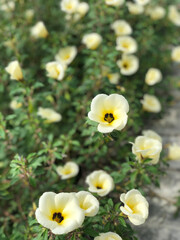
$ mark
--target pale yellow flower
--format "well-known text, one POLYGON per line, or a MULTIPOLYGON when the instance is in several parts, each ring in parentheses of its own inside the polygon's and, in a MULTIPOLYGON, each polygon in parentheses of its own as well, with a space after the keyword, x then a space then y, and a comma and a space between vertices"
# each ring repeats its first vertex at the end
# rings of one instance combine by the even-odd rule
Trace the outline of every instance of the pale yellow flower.
POLYGON ((128 118, 129 105, 127 101, 122 95, 116 94, 107 95, 105 94, 99 94, 92 100, 91 105, 91 110, 88 114, 88 116, 91 120, 96 122, 99 123, 98 126, 98 131, 104 133, 108 133, 113 131, 114 130, 122 130, 125 126, 127 122, 128 118))
POLYGON ((155 131, 151 130, 145 130, 142 132, 143 136, 144 136, 157 140, 161 142, 162 144, 162 139, 160 135, 158 135, 155 131))
POLYGON ((120 69, 120 73, 123 75, 128 75, 126 76, 132 75, 137 72, 137 71, 139 68, 139 60, 136 56, 132 55, 123 54, 121 59, 117 61, 117 64, 120 69))
POLYGON ((155 6, 155 7, 149 9, 148 14, 149 15, 151 19, 156 20, 157 20, 161 19, 165 17, 166 11, 163 7, 159 6, 155 6))
POLYGON ((120 195, 120 201, 124 203, 124 206, 121 206, 120 209, 125 215, 127 215, 129 220, 135 225, 139 225, 143 224, 148 217, 149 213, 149 205, 147 201, 138 190, 134 189, 131 190, 126 193, 126 194, 124 193, 120 195))
POLYGON ((178 47, 174 47, 172 51, 171 56, 172 60, 178 63, 180 63, 180 46, 176 46, 178 47))
POLYGON ((113 232, 108 232, 106 233, 99 233, 101 234, 93 239, 95 240, 122 240, 122 238, 117 234, 113 232))
POLYGON ((135 3, 129 2, 126 3, 126 4, 128 8, 128 11, 133 15, 139 15, 143 13, 144 11, 144 7, 141 5, 135 3))
POLYGON ((132 33, 132 29, 129 23, 124 20, 116 20, 115 22, 111 24, 111 28, 116 32, 114 33, 118 36, 129 35, 132 33))
POLYGON ((98 171, 94 171, 89 175, 87 176, 86 181, 86 182, 89 186, 88 190, 91 192, 96 193, 100 196, 105 196, 111 192, 114 188, 114 182, 112 178, 109 174, 102 170, 96 170, 98 171))
POLYGON ((2 1, 2 3, 0 3, 0 10, 7 12, 10 12, 14 10, 15 8, 15 2, 13 1, 9 1, 5 0, 7 1, 2 1))
POLYGON ((6 41, 5 41, 3 45, 8 48, 12 50, 14 49, 16 42, 16 40, 14 38, 6 41))
POLYGON ((120 74, 118 73, 109 73, 108 75, 107 73, 107 78, 108 78, 110 83, 113 84, 118 84, 120 78, 120 74))
POLYGON ((78 199, 77 198, 74 193, 60 193, 56 194, 53 192, 46 192, 40 197, 39 202, 39 206, 36 211, 35 214, 37 220, 42 226, 51 230, 53 234, 59 235, 64 234, 66 234, 82 226, 82 224, 84 220, 85 214, 84 216, 84 211, 80 208, 78 199))
POLYGON ((88 49, 94 50, 98 48, 102 41, 102 37, 97 33, 88 33, 90 34, 85 34, 82 39, 82 43, 85 44, 88 49))
POLYGON ((62 63, 66 65, 69 65, 75 58, 77 54, 77 48, 74 46, 66 46, 68 47, 61 48, 55 57, 56 61, 60 61, 58 62, 62 63))
POLYGON ((68 162, 63 166, 58 166, 57 168, 57 172, 60 177, 61 175, 61 179, 63 180, 71 178, 77 176, 79 172, 79 166, 74 162, 68 162))
POLYGON ((19 81, 23 79, 23 75, 22 70, 18 61, 16 60, 9 63, 9 64, 5 69, 10 75, 10 79, 19 81))
POLYGON ((145 79, 146 84, 150 85, 150 86, 154 85, 162 80, 162 74, 160 70, 156 68, 150 68, 146 74, 145 79))
POLYGON ((57 122, 61 121, 62 117, 61 114, 60 114, 56 112, 52 109, 48 108, 44 108, 40 107, 38 109, 37 115, 41 116, 42 118, 47 120, 48 123, 57 122))
POLYGON ((143 5, 143 6, 149 3, 151 0, 134 0, 136 4, 143 5))
POLYGON ((76 192, 76 196, 79 202, 80 207, 84 210, 84 212, 85 216, 89 217, 93 217, 94 216, 98 213, 99 209, 99 201, 90 193, 86 191, 81 191, 77 193, 76 192))
POLYGON ((62 80, 64 76, 64 69, 61 63, 54 61, 52 62, 50 62, 46 64, 46 66, 47 76, 58 80, 62 80))
POLYGON ((131 54, 136 52, 138 47, 137 44, 136 40, 133 38, 129 36, 119 36, 121 37, 117 37, 116 42, 116 50, 122 51, 123 53, 127 54, 131 54))
POLYGON ((78 0, 63 0, 60 2, 60 6, 61 10, 65 12, 70 14, 75 13, 78 6, 79 2, 78 0))
POLYGON ((31 29, 31 33, 32 37, 37 38, 46 38, 48 36, 48 32, 43 22, 41 21, 37 22, 31 29))
POLYGON ((105 0, 105 2, 107 5, 114 6, 119 6, 123 5, 125 0, 105 0))
POLYGON ((22 103, 17 101, 16 97, 15 99, 13 99, 10 103, 10 107, 13 111, 14 110, 18 109, 22 107, 22 103))
POLYGON ((133 143, 132 150, 133 154, 137 155, 136 156, 137 161, 141 163, 142 161, 143 163, 144 159, 148 158, 153 159, 148 163, 151 164, 156 164, 159 162, 160 154, 162 150, 162 144, 160 141, 150 137, 143 136, 139 136, 135 138, 135 143, 133 143))
POLYGON ((169 19, 174 25, 179 26, 180 26, 180 13, 178 11, 177 7, 173 5, 171 5, 170 7, 169 5, 168 13, 168 17, 169 19))
POLYGON ((89 4, 85 2, 80 2, 77 7, 76 11, 80 16, 81 17, 85 16, 86 14, 89 10, 89 4))
POLYGON ((29 9, 25 11, 25 16, 28 21, 32 21, 32 20, 34 16, 34 10, 33 9, 29 9))
POLYGON ((161 111, 161 104, 157 97, 152 95, 146 94, 145 93, 142 101, 141 99, 141 102, 143 106, 143 108, 145 111, 157 113, 161 111))
POLYGON ((180 160, 180 145, 178 145, 174 143, 174 144, 169 146, 168 149, 168 159, 173 160, 180 160))

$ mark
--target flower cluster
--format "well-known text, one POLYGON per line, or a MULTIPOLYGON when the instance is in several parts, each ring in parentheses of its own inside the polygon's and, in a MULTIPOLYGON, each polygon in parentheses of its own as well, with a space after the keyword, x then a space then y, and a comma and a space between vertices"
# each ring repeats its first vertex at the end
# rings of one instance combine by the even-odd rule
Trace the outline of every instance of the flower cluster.
MULTIPOLYGON (((3 186, 1 196, 17 200, 9 207, 2 218, 6 223, 0 230, 3 237, 14 239, 14 227, 22 229, 21 239, 23 234, 32 238, 82 239, 111 240, 134 239, 133 231, 127 224, 141 225, 147 220, 149 213, 149 204, 143 194, 145 184, 156 183, 160 171, 163 143, 161 136, 153 130, 142 130, 149 119, 160 117, 163 113, 163 108, 169 100, 169 87, 168 64, 173 62, 176 67, 180 62, 180 48, 178 34, 173 34, 174 29, 180 26, 180 12, 177 6, 158 3, 150 0, 105 0, 101 1, 61 0, 55 4, 50 0, 44 1, 44 6, 38 1, 33 5, 27 1, 7 0, 0 0, 0 11, 4 18, 1 33, 5 32, 1 59, 3 63, 6 52, 7 58, 1 72, 1 99, 8 100, 7 108, 2 102, 2 113, 0 117, 1 162, 3 186), (28 215, 21 212, 22 209, 31 209, 28 215), (38 208, 36 200, 40 194, 38 208), (12 194, 8 193, 9 188, 13 189, 12 194), (23 193, 22 201, 18 197, 23 193), (6 22, 13 19, 12 24, 6 22), (52 235, 68 235, 56 237, 52 235)), ((165 160, 180 160, 180 147, 177 143, 168 146, 168 154, 165 160)), ((2 203, 2 209, 7 203, 2 203)))

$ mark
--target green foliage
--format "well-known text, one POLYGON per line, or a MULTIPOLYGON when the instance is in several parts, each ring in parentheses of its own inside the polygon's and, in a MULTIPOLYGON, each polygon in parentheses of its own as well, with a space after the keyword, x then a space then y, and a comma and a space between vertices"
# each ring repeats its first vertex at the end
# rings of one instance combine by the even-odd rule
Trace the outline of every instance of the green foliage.
MULTIPOLYGON (((0 11, 1 16, 0 27, 0 107, 0 178, 1 182, 0 193, 1 204, 0 231, 0 239, 18 240, 23 239, 45 240, 50 239, 60 240, 71 239, 92 239, 102 232, 114 231, 120 235, 123 240, 136 240, 135 234, 125 217, 120 214, 119 195, 133 188, 143 189, 146 185, 153 184, 158 185, 158 180, 162 172, 160 163, 154 166, 147 164, 151 160, 146 158, 142 164, 138 163, 131 151, 131 143, 145 126, 149 129, 149 122, 161 118, 165 108, 170 100, 169 89, 172 85, 170 71, 171 63, 169 46, 178 44, 179 34, 175 26, 166 17, 162 20, 154 21, 144 14, 136 16, 129 13, 126 7, 109 7, 102 0, 97 1, 93 0, 87 1, 91 8, 85 17, 76 22, 65 21, 65 14, 59 9, 59 0, 40 0, 30 1, 20 0, 15 2, 15 10, 11 12, 0 11), (39 224, 35 218, 35 212, 40 195, 46 191, 63 192, 76 192, 83 189, 88 190, 84 180, 91 171, 104 168, 113 178, 115 183, 115 189, 108 197, 98 198, 100 202, 100 211, 95 217, 86 218, 82 227, 66 235, 56 236, 39 224), (97 131, 97 123, 89 120, 86 114, 89 112, 91 100, 99 93, 110 94, 114 93, 123 94, 128 101, 130 106, 129 118, 126 128, 120 132, 115 131, 110 134, 103 134, 97 131), (109 27, 116 19, 126 19, 133 28, 133 36, 137 41, 139 47, 137 55, 140 60, 140 67, 137 73, 131 76, 121 76, 120 83, 114 85, 102 74, 103 66, 109 67, 112 72, 119 72, 116 62, 121 57, 121 53, 115 50, 115 35, 109 27), (46 76, 45 64, 53 60, 59 49, 69 45, 78 46, 78 55, 68 68, 62 82, 46 76), (159 114, 148 113, 143 111, 140 101, 145 93, 157 95, 162 103, 163 111, 159 114), (57 174, 56 169, 58 165, 62 165, 69 160, 77 163, 80 167, 80 173, 77 177, 62 181, 57 174), (103 36, 103 43, 98 49, 93 51, 85 48, 81 42, 83 35, 94 31, 103 36), (16 59, 21 63, 24 77, 24 81, 11 81, 5 69, 8 63, 16 59), (51 108, 62 114, 62 121, 57 123, 48 123, 37 115, 38 107, 51 108), (163 74, 163 81, 154 86, 150 87, 144 83, 144 75, 150 67, 159 68, 163 74), (49 32, 48 38, 35 40, 30 37, 30 28, 40 20, 44 22, 49 32), (10 102, 15 98, 23 106, 15 110, 9 109, 10 102), (24 12, 29 9, 33 9, 35 14, 31 22, 26 19, 24 12), (5 47, 5 42, 9 40, 13 42, 11 47, 5 47)), ((168 1, 162 0, 161 4, 167 9, 168 1)), ((179 209, 179 198, 177 205, 179 209)))

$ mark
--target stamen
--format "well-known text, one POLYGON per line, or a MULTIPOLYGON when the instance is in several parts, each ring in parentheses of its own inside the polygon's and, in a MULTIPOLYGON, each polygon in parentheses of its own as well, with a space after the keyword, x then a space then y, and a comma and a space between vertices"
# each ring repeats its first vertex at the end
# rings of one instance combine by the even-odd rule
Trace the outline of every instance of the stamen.
POLYGON ((58 222, 56 223, 61 223, 64 219, 64 218, 60 212, 56 213, 56 211, 53 215, 52 220, 58 222))
POLYGON ((123 66, 124 68, 128 68, 128 64, 126 63, 124 63, 123 66))
POLYGON ((112 113, 106 113, 104 119, 106 121, 109 123, 111 123, 114 119, 114 117, 112 113))

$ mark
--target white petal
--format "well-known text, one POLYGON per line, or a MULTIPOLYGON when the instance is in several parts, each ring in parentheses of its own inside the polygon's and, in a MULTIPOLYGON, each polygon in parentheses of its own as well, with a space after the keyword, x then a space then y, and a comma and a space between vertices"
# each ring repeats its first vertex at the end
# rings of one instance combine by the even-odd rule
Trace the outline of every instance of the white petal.
POLYGON ((43 211, 42 213, 39 208, 38 208, 35 213, 36 218, 38 222, 39 223, 43 226, 47 228, 52 230, 58 226, 58 223, 55 221, 50 220, 50 218, 48 218, 44 213, 43 215, 43 211))
POLYGON ((105 99, 109 96, 105 94, 99 94, 95 97, 94 97, 91 103, 91 111, 95 113, 101 113, 102 111, 103 109, 104 111, 104 103, 105 99))
POLYGON ((112 109, 122 109, 127 113, 129 110, 129 105, 127 101, 122 95, 116 94, 112 94, 108 96, 104 101, 105 107, 107 110, 112 109))
POLYGON ((98 125, 98 131, 102 133, 108 133, 113 131, 114 129, 114 127, 110 125, 107 125, 102 123, 98 125))
POLYGON ((39 208, 41 212, 45 215, 50 217, 52 215, 52 211, 55 210, 56 210, 55 202, 55 198, 56 194, 53 192, 46 192, 40 197, 39 202, 39 208))
POLYGON ((144 223, 145 221, 145 220, 142 216, 134 214, 132 216, 128 216, 129 220, 135 225, 140 225, 144 223))
POLYGON ((79 201, 80 205, 80 207, 84 210, 85 214, 85 216, 91 216, 91 217, 96 215, 99 210, 99 201, 90 193, 85 191, 81 191, 76 194, 76 195, 79 201))
POLYGON ((60 225, 52 230, 52 233, 59 235, 62 234, 66 234, 78 228, 79 228, 79 226, 77 222, 75 220, 67 219, 66 221, 62 221, 65 223, 62 225, 60 225))

